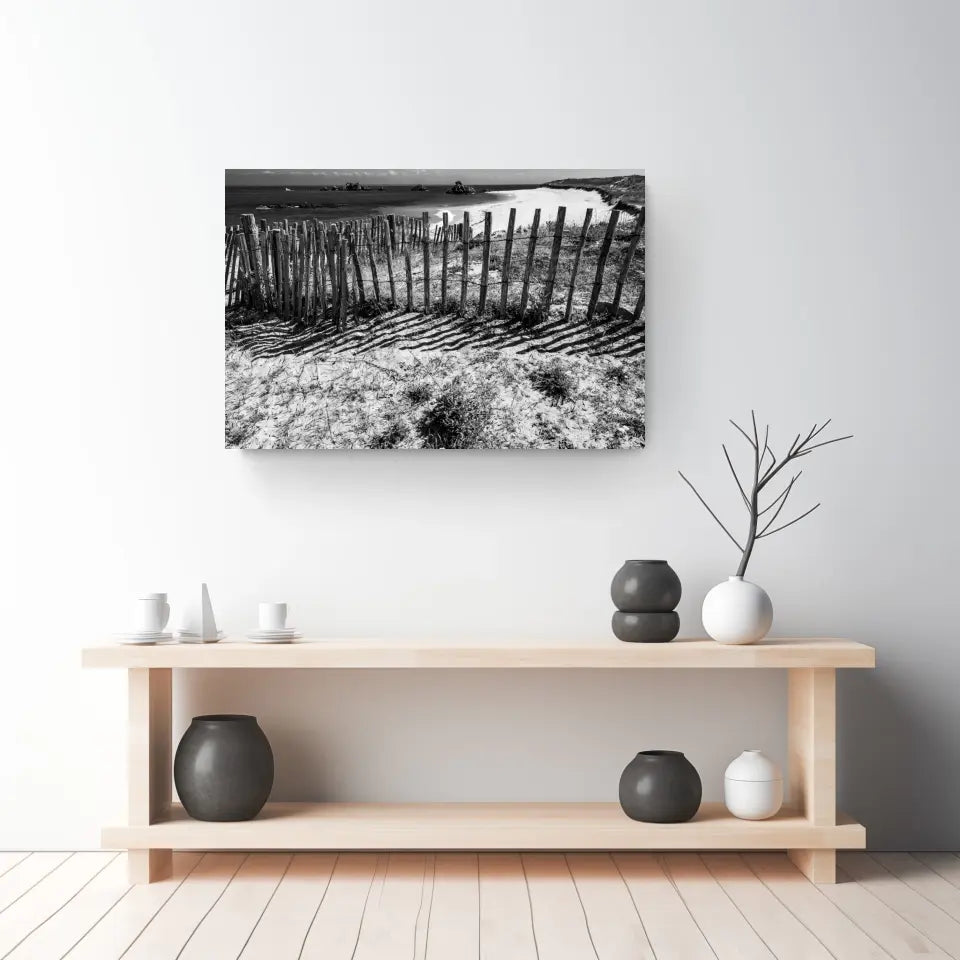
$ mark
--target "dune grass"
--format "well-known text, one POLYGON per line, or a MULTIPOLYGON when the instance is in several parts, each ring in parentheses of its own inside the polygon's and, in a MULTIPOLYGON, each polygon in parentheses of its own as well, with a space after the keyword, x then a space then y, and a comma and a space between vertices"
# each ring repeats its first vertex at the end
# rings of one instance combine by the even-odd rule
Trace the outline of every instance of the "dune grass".
POLYGON ((644 435, 643 360, 603 356, 517 355, 494 349, 471 351, 416 351, 388 348, 321 359, 296 354, 257 359, 236 345, 226 350, 226 446, 251 449, 372 448, 539 448, 599 448, 643 446, 644 435))

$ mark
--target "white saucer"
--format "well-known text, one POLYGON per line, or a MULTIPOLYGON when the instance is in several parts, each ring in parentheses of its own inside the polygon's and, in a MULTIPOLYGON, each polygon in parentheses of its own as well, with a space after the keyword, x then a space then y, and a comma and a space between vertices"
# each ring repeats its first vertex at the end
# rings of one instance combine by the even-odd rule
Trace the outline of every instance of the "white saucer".
POLYGON ((173 634, 160 632, 161 633, 132 633, 118 634, 114 637, 119 643, 130 644, 150 645, 171 640, 173 634))
POLYGON ((249 640, 256 643, 287 643, 291 642, 295 639, 301 638, 302 634, 295 632, 276 634, 267 634, 260 632, 253 632, 247 635, 249 640))
POLYGON ((177 631, 176 638, 180 643, 216 643, 225 638, 226 634, 222 631, 218 631, 216 638, 201 638, 199 634, 183 631, 177 631))

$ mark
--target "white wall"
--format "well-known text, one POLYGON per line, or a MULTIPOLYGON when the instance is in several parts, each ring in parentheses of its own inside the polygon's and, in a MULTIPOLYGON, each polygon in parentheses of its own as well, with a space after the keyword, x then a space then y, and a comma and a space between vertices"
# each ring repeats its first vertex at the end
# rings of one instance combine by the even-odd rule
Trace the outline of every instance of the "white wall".
MULTIPOLYGON (((0 847, 95 847, 100 823, 124 814, 124 681, 120 673, 79 671, 79 650, 115 627, 127 596, 208 579, 223 623, 236 633, 251 623, 258 598, 288 598, 297 625, 315 635, 592 636, 608 631, 608 580, 625 556, 667 556, 684 579, 683 632, 699 633, 699 599, 735 562, 728 545, 675 474, 683 466, 732 514, 737 510, 718 445, 754 404, 782 437, 829 415, 857 440, 807 460, 803 496, 825 502, 815 517, 759 547, 750 572, 774 597, 777 634, 847 635, 877 644, 880 669, 842 679, 841 798, 881 847, 960 847, 956 614, 958 269, 958 10, 945 2, 749 2, 443 3, 165 2, 43 0, 4 9, 0 66, 6 99, 2 180, 3 447, 0 720, 0 847), (644 166, 648 176, 649 448, 637 453, 242 453, 222 450, 221 228, 223 167, 371 166, 644 166)), ((612 799, 620 769, 636 749, 663 745, 687 750, 715 798, 724 762, 747 745, 783 754, 782 677, 743 675, 239 674, 179 678, 178 723, 202 710, 256 711, 278 751, 277 797, 612 799)))

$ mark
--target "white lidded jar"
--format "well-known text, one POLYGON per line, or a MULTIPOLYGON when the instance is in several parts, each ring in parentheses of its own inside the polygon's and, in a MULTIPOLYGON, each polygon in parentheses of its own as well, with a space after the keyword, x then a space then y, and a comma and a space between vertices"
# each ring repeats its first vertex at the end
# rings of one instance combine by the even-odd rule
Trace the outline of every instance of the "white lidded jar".
POLYGON ((727 809, 737 818, 749 820, 758 820, 770 818, 780 810, 783 800, 783 783, 782 774, 777 764, 759 750, 753 749, 745 751, 729 764, 725 772, 724 785, 724 798, 727 809))

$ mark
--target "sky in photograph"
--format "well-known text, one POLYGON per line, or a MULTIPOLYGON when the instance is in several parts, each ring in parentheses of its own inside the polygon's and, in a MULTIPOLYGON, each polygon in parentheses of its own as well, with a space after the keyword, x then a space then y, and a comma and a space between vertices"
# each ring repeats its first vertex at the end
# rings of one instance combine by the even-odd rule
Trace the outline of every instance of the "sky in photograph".
POLYGON ((225 174, 226 186, 300 186, 342 184, 347 181, 357 181, 367 184, 385 185, 432 184, 451 184, 458 179, 467 184, 537 184, 568 177, 609 177, 643 173, 642 169, 595 169, 591 170, 561 169, 363 169, 332 169, 263 170, 253 169, 226 169, 225 174))

